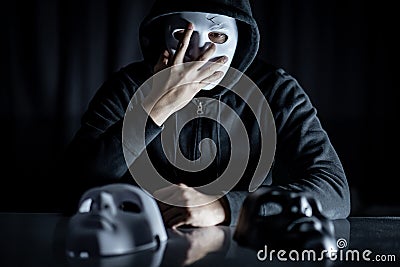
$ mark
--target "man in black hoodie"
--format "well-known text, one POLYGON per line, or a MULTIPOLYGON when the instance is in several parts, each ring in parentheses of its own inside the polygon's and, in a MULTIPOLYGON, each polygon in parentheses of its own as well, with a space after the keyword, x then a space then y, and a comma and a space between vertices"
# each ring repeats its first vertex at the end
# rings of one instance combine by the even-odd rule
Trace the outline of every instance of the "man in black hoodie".
POLYGON ((325 131, 322 127, 310 99, 295 79, 283 70, 264 63, 256 58, 259 42, 259 32, 248 1, 229 1, 225 0, 203 1, 157 1, 140 26, 140 39, 144 60, 130 64, 119 71, 98 90, 83 117, 81 126, 67 150, 66 157, 69 180, 78 195, 89 187, 105 183, 126 182, 140 185, 158 199, 166 226, 176 227, 181 225, 206 226, 222 224, 235 225, 242 204, 248 193, 259 186, 269 186, 287 190, 308 192, 322 203, 322 214, 332 219, 346 218, 350 211, 350 200, 348 184, 342 165, 325 131), (219 180, 222 175, 227 182, 213 190, 206 186, 219 180), (247 141, 239 133, 244 131, 247 141), (231 143, 238 139, 240 144, 231 143))

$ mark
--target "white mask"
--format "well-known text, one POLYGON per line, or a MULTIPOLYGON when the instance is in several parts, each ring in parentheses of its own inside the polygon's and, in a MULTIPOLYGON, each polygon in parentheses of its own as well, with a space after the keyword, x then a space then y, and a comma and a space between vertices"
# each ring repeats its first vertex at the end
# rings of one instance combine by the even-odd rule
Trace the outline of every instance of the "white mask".
MULTIPOLYGON (((238 32, 235 19, 224 15, 196 12, 183 12, 169 15, 166 19, 167 26, 165 32, 165 36, 167 48, 170 54, 174 54, 180 38, 181 37, 189 22, 193 24, 193 32, 190 43, 184 58, 184 62, 187 62, 197 60, 209 46, 213 42, 216 46, 216 50, 209 60, 210 61, 214 61, 223 56, 227 56, 228 60, 220 70, 226 74, 232 61, 236 48, 238 40, 238 32)), ((202 89, 207 90, 212 89, 215 85, 211 84, 202 89)), ((214 83, 218 84, 223 78, 222 77, 214 83)))
POLYGON ((72 216, 69 222, 66 243, 67 254, 71 257, 84 257, 111 256, 124 254, 155 247, 160 243, 167 240, 167 235, 157 203, 145 192, 138 187, 128 184, 118 184, 116 183, 92 188, 86 191, 82 196, 79 205, 79 212, 72 216))

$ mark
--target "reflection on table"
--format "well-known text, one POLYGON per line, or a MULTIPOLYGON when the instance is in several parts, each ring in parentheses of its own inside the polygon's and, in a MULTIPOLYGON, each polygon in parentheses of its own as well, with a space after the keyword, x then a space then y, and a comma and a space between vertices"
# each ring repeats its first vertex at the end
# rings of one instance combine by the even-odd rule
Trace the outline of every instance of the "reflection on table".
MULTIPOLYGON (((65 237, 68 218, 57 214, 42 214, 2 213, 0 217, 1 255, 0 266, 110 266, 114 267, 125 266, 265 266, 269 264, 270 258, 261 260, 256 250, 240 246, 233 240, 234 227, 217 226, 202 228, 181 228, 177 230, 168 229, 168 241, 157 248, 122 256, 108 257, 93 259, 71 259, 65 255, 65 237)), ((361 253, 365 250, 371 251, 369 257, 374 260, 376 255, 387 256, 385 260, 391 260, 393 266, 397 265, 392 260, 400 260, 400 231, 400 218, 385 217, 387 218, 352 218, 334 221, 335 231, 335 237, 347 243, 342 249, 344 253, 348 250, 357 250, 361 253)), ((351 259, 337 259, 333 261, 302 261, 296 262, 296 266, 309 266, 313 264, 317 266, 377 266, 376 262, 351 259)), ((273 260, 274 266, 290 266, 294 261, 289 259, 289 252, 285 255, 287 262, 278 260, 276 252, 273 260)), ((384 266, 392 266, 386 262, 384 266)), ((268 248, 269 254, 273 248, 268 248)))

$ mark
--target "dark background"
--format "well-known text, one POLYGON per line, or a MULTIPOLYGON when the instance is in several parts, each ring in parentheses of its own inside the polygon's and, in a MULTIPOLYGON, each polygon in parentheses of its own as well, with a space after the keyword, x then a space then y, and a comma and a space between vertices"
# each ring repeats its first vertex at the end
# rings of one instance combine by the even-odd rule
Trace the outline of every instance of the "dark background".
MULTIPOLYGON (((68 143, 79 126, 80 117, 97 89, 114 71, 131 62, 142 58, 138 43, 138 27, 153 1, 115 0, 91 0, 81 1, 34 0, 30 1, 3 1, 0 10, 1 39, 0 46, 1 63, 0 78, 1 154, 0 211, 33 212, 49 212, 58 211, 61 201, 60 171, 55 167, 68 143)), ((399 176, 397 172, 397 114, 398 64, 398 17, 392 1, 288 0, 253 0, 253 12, 260 27, 261 39, 259 54, 267 61, 283 68, 297 78, 311 98, 318 111, 321 120, 344 165, 352 193, 352 215, 400 215, 400 199, 396 184, 399 176)))

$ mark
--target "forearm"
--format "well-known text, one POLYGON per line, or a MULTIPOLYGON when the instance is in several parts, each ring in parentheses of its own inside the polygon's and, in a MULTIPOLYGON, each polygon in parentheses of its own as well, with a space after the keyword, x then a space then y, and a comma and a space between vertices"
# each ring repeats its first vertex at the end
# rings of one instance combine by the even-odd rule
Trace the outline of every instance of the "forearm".
POLYGON ((140 105, 137 105, 129 111, 129 119, 132 121, 126 121, 120 120, 101 133, 97 127, 93 127, 90 123, 85 123, 78 132, 68 149, 68 156, 69 166, 75 171, 75 175, 83 177, 91 180, 101 182, 114 181, 122 177, 126 172, 128 168, 141 154, 144 150, 147 144, 157 136, 162 131, 162 127, 159 127, 149 120, 146 112, 142 109, 140 105))
MULTIPOLYGON (((321 203, 322 208, 321 213, 330 219, 339 219, 348 218, 350 211, 350 202, 348 185, 345 179, 338 177, 325 177, 322 173, 319 178, 318 175, 311 175, 309 178, 290 183, 283 185, 278 185, 274 187, 286 190, 298 192, 306 192, 308 193, 321 203)), ((243 190, 241 191, 232 191, 226 194, 226 198, 224 199, 225 205, 224 205, 226 216, 225 224, 232 226, 235 226, 239 217, 243 203, 250 192, 243 190)), ((266 211, 267 213, 271 211, 266 211)))
POLYGON ((287 190, 308 192, 321 203, 323 215, 331 219, 335 219, 346 218, 350 212, 350 194, 346 176, 342 165, 336 153, 325 132, 321 130, 316 131, 314 127, 314 131, 299 137, 302 141, 295 143, 285 142, 284 148, 278 147, 275 161, 275 165, 272 182, 272 186, 278 186, 287 190))
POLYGON ((87 180, 114 180, 122 176, 127 170, 124 160, 121 145, 121 137, 120 139, 122 121, 112 126, 106 131, 103 133, 98 133, 97 130, 88 125, 83 125, 77 133, 75 137, 70 144, 67 149, 65 166, 70 176, 77 177, 87 180))
POLYGON ((322 205, 322 213, 329 218, 333 219, 344 218, 348 216, 350 212, 350 197, 349 188, 344 170, 338 155, 335 150, 329 138, 327 133, 323 128, 317 115, 317 111, 304 91, 295 80, 291 79, 287 74, 281 77, 290 81, 286 86, 280 85, 273 93, 280 95, 279 99, 272 108, 276 122, 277 130, 277 144, 275 158, 275 163, 272 185, 276 186, 280 186, 289 190, 310 192, 322 205))
POLYGON ((308 175, 308 177, 303 178, 278 186, 288 190, 299 192, 308 192, 321 203, 322 210, 321 211, 323 215, 330 219, 341 219, 349 217, 351 203, 350 202, 350 194, 348 185, 342 169, 337 167, 337 170, 333 171, 330 168, 326 169, 322 168, 317 172, 308 175))
MULTIPOLYGON (((322 208, 322 213, 329 218, 334 219, 345 218, 349 215, 350 209, 350 197, 349 188, 344 170, 339 158, 325 131, 322 128, 318 119, 317 119, 315 110, 311 109, 311 111, 304 113, 310 116, 305 118, 303 124, 293 126, 294 131, 283 133, 279 136, 283 139, 278 139, 277 153, 276 154, 277 169, 284 169, 287 173, 287 177, 283 178, 282 172, 276 171, 273 175, 272 185, 280 186, 289 190, 310 192, 321 204, 322 208), (291 134, 292 138, 285 138, 287 134, 291 134), (292 137, 297 135, 297 138, 292 137)), ((304 116, 300 113, 298 117, 304 116)))

